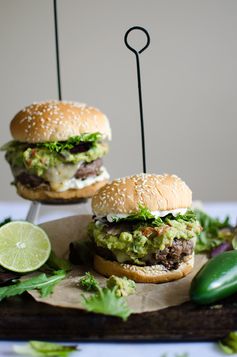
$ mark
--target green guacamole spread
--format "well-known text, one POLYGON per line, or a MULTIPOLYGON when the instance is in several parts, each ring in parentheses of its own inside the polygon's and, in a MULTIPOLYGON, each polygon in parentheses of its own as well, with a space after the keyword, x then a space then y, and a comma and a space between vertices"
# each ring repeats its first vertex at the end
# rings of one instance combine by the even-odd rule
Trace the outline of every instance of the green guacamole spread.
POLYGON ((24 168, 30 173, 39 176, 44 176, 45 172, 50 168, 55 167, 61 164, 76 164, 82 161, 88 163, 93 161, 103 156, 107 153, 108 149, 106 144, 101 142, 92 142, 90 149, 84 152, 74 153, 74 154, 67 150, 66 149, 59 152, 53 151, 46 147, 28 147, 24 144, 19 143, 19 145, 13 146, 8 150, 7 149, 6 158, 7 160, 13 168, 19 167, 24 168))
POLYGON ((147 257, 151 254, 164 249, 168 246, 172 246, 174 238, 181 239, 191 239, 196 237, 201 231, 200 223, 195 218, 193 212, 189 213, 184 216, 180 215, 176 217, 169 215, 158 220, 149 218, 148 220, 140 221, 139 220, 132 222, 133 221, 115 223, 115 226, 120 224, 121 232, 118 225, 114 230, 109 228, 109 225, 100 221, 92 222, 88 226, 89 235, 97 246, 110 250, 116 257, 119 262, 131 262, 139 265, 143 265, 147 257))

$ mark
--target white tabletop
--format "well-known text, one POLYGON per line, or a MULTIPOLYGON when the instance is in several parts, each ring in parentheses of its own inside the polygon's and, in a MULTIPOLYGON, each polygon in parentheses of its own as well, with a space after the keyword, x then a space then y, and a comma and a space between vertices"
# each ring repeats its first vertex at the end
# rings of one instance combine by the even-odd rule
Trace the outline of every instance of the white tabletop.
MULTIPOLYGON (((181 342, 177 343, 162 343, 156 342, 148 343, 144 342, 124 343, 107 343, 103 342, 97 343, 81 343, 78 341, 81 350, 72 354, 71 357, 99 357, 109 355, 116 357, 126 356, 133 357, 133 356, 140 357, 186 357, 185 352, 188 357, 196 357, 205 356, 210 357, 219 356, 223 356, 223 354, 218 348, 216 342, 202 343, 185 343, 181 342)), ((41 223, 46 221, 68 216, 85 213, 90 213, 90 203, 85 203, 87 204, 64 206, 41 206, 38 222, 41 223)), ((25 219, 30 204, 24 200, 16 202, 0 202, 0 220, 9 216, 13 219, 25 219)), ((236 223, 237 211, 237 202, 228 202, 224 203, 208 203, 204 204, 205 211, 212 215, 223 218, 227 215, 230 216, 232 223, 236 223)), ((8 341, 2 341, 0 344, 0 356, 15 356, 12 352, 12 345, 20 342, 8 341)))

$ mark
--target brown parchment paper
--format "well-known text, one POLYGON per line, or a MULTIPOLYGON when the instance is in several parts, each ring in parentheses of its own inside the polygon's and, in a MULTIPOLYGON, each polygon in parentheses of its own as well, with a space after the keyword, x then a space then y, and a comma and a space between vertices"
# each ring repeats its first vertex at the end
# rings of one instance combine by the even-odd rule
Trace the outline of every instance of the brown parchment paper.
MULTIPOLYGON (((176 281, 162 284, 137 284, 136 294, 127 297, 128 304, 134 313, 140 313, 162 309, 172 306, 177 305, 189 300, 189 290, 192 279, 197 272, 208 259, 203 255, 197 255, 195 259, 195 265, 193 271, 186 277, 176 281)), ((58 256, 65 258, 68 254, 69 243, 76 240, 86 238, 86 227, 91 218, 89 215, 80 215, 49 222, 40 225, 48 234, 52 244, 52 248, 58 256)), ((33 297, 37 301, 60 307, 66 307, 79 309, 83 309, 81 302, 81 296, 82 290, 76 286, 80 278, 87 270, 91 271, 100 282, 105 285, 106 279, 89 268, 84 266, 78 267, 74 266, 72 271, 67 278, 58 284, 54 289, 53 294, 46 298, 41 298, 37 291, 33 291, 29 292, 33 297)))

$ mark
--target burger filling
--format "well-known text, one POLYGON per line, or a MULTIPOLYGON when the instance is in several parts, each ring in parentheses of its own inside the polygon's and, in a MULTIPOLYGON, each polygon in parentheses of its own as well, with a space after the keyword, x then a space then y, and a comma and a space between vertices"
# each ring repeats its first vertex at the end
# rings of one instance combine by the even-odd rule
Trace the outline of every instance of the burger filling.
POLYGON ((166 216, 160 217, 155 216, 145 208, 141 207, 139 212, 123 218, 117 218, 112 222, 108 222, 107 217, 101 218, 95 217, 93 222, 89 224, 89 235, 94 243, 95 251, 105 259, 116 260, 120 263, 125 263, 139 265, 152 265, 161 264, 167 269, 177 269, 182 262, 190 258, 193 252, 196 236, 202 231, 199 223, 196 219, 194 214, 190 209, 183 214, 178 214, 168 213, 166 216))
POLYGON ((110 178, 103 164, 101 158, 107 153, 108 149, 107 144, 102 141, 102 135, 99 133, 85 134, 75 137, 71 137, 68 141, 56 142, 49 142, 33 144, 24 143, 13 141, 5 145, 2 149, 6 151, 6 158, 10 165, 16 181, 30 188, 37 188, 41 186, 45 186, 54 191, 60 192, 65 191, 71 188, 82 188, 89 185, 110 178))

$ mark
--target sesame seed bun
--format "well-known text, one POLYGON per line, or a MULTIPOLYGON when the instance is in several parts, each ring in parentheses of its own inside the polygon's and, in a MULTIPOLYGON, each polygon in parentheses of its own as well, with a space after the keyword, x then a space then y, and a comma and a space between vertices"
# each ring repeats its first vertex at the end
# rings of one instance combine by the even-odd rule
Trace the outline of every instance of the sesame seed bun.
POLYGON ((67 141, 70 137, 80 135, 84 133, 91 133, 100 132, 106 140, 111 138, 111 131, 108 119, 104 114, 97 109, 80 103, 60 101, 44 101, 46 102, 35 103, 25 108, 15 115, 10 125, 11 133, 14 139, 21 142, 34 143, 57 141, 67 141))
POLYGON ((187 257, 186 256, 186 260, 181 263, 178 269, 174 270, 168 270, 162 265, 142 266, 144 267, 134 265, 126 264, 122 264, 115 261, 110 261, 105 259, 100 256, 96 255, 94 257, 94 267, 97 272, 107 277, 114 275, 121 277, 125 276, 130 279, 134 280, 135 282, 142 283, 162 283, 180 279, 190 273, 193 267, 194 263, 194 254, 187 257))
POLYGON ((130 214, 139 210, 139 205, 141 205, 152 211, 156 211, 171 210, 181 208, 187 208, 191 206, 192 202, 192 193, 188 186, 179 178, 175 175, 170 175, 140 174, 115 180, 109 183, 99 190, 92 200, 92 207, 93 211, 96 216, 105 216, 109 214, 130 214))
POLYGON ((22 197, 28 200, 37 201, 44 203, 69 203, 78 202, 83 199, 92 197, 99 189, 107 183, 107 179, 90 185, 80 189, 70 189, 66 191, 62 192, 57 192, 49 190, 48 188, 42 187, 32 189, 25 186, 18 182, 16 183, 17 193, 22 197))

